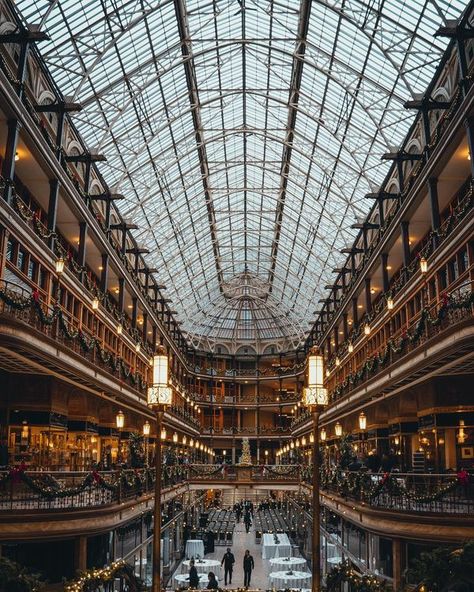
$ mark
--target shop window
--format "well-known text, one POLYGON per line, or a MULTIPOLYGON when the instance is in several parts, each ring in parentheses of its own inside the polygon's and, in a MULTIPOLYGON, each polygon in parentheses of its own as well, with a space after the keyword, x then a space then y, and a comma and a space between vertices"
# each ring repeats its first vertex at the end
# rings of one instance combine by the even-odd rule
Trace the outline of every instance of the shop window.
POLYGON ((7 243, 7 248, 6 253, 7 259, 11 262, 15 261, 14 260, 15 246, 15 242, 11 239, 9 239, 7 243))
POLYGON ((39 285, 41 289, 46 290, 47 287, 48 275, 47 271, 41 267, 40 269, 39 278, 39 285))
POLYGON ((447 285, 447 273, 445 268, 441 269, 438 273, 438 280, 440 288, 441 289, 446 289, 447 285))
POLYGON ((25 252, 21 248, 18 250, 17 265, 18 269, 22 270, 23 272, 25 264, 26 256, 25 252))
POLYGON ((29 279, 34 280, 36 276, 37 267, 37 263, 33 260, 31 258, 28 263, 27 276, 29 279))

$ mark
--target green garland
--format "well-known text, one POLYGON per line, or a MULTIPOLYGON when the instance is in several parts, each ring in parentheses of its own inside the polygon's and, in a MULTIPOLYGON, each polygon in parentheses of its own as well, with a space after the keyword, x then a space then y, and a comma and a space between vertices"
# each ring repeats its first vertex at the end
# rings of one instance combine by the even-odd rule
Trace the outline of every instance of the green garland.
POLYGON ((109 366, 113 372, 119 370, 124 377, 141 390, 145 390, 147 384, 139 372, 133 372, 132 368, 127 365, 124 359, 113 354, 102 348, 101 343, 96 337, 89 338, 80 330, 71 329, 65 319, 62 309, 58 306, 54 306, 53 311, 49 314, 45 313, 40 302, 34 295, 29 297, 17 296, 12 292, 0 289, 0 299, 8 306, 19 311, 24 311, 31 308, 39 319, 42 325, 52 326, 57 319, 60 332, 68 341, 77 341, 82 349, 85 353, 91 353, 94 349, 102 363, 109 366))
MULTIPOLYGON (((429 492, 415 492, 399 482, 396 474, 385 473, 379 481, 374 484, 371 473, 359 471, 355 472, 321 469, 320 477, 322 489, 335 491, 340 496, 346 498, 350 497, 356 499, 373 502, 382 494, 388 494, 394 497, 404 498, 415 503, 422 504, 432 503, 441 499, 459 486, 459 481, 457 477, 429 492)), ((304 479, 309 481, 311 474, 311 469, 304 474, 304 479)))
POLYGON ((353 568, 348 561, 345 561, 331 569, 326 578, 326 592, 340 592, 342 584, 348 583, 351 592, 381 592, 387 589, 385 581, 378 579, 372 575, 362 575, 353 568))
POLYGON ((143 583, 139 577, 135 575, 134 568, 126 563, 124 560, 118 560, 110 565, 100 569, 96 568, 87 571, 81 574, 78 579, 65 585, 64 592, 98 592, 104 588, 109 589, 109 586, 113 585, 114 580, 118 578, 125 581, 126 585, 126 589, 130 592, 141 592, 143 589, 143 583))
POLYGON ((379 367, 383 367, 388 362, 390 353, 399 354, 410 344, 417 344, 428 326, 439 326, 451 311, 463 309, 469 309, 474 303, 474 292, 459 300, 451 300, 440 307, 435 318, 431 317, 429 310, 425 309, 422 310, 419 320, 412 333, 407 332, 397 340, 389 340, 383 352, 377 354, 366 360, 362 367, 358 370, 349 374, 344 381, 339 384, 331 393, 331 398, 333 401, 339 398, 348 386, 354 386, 376 372, 379 367))

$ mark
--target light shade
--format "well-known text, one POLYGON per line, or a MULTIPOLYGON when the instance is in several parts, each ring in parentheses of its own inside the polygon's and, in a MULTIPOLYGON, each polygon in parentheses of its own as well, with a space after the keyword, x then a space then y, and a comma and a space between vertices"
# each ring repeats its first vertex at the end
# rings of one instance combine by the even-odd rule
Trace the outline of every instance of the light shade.
POLYGON ((192 448, 194 445, 194 441, 192 437, 189 442, 189 446, 192 448))
POLYGON ((153 358, 153 386, 168 386, 168 357, 163 347, 161 345, 157 352, 153 358))
POLYGON ((195 448, 198 449, 199 447, 199 442, 197 439, 195 442, 195 448))
POLYGON ((313 433, 310 433, 309 440, 312 445, 314 442, 314 437, 313 433))
POLYGON ((99 300, 97 296, 93 298, 92 303, 92 308, 93 310, 97 310, 99 307, 99 300))
POLYGON ((173 437, 173 442, 176 443, 178 442, 178 436, 177 432, 174 432, 173 437))
POLYGON ((303 401, 306 407, 322 406, 326 406, 328 403, 328 393, 327 389, 321 386, 317 387, 308 386, 303 389, 303 401))
POLYGON ((394 306, 394 302, 392 297, 388 297, 387 302, 387 309, 389 310, 393 310, 394 306))
POLYGON ((63 273, 65 264, 65 261, 61 256, 56 262, 55 266, 56 270, 56 272, 58 275, 63 273))
POLYGON ((306 438, 307 437, 303 436, 301 442, 301 443, 303 447, 306 446, 307 442, 306 438))
POLYGON ((421 257, 420 260, 420 270, 422 274, 423 274, 427 273, 428 269, 428 263, 425 257, 421 257))
POLYGON ((337 437, 341 437, 342 435, 342 426, 338 421, 335 425, 335 434, 337 437))
POLYGON ((151 427, 149 422, 148 421, 144 421, 146 422, 143 425, 143 435, 147 437, 150 435, 150 431, 151 427))
POLYGON ((120 324, 118 324, 116 330, 118 335, 121 335, 123 330, 122 325, 120 324))
POLYGON ((147 401, 149 406, 166 406, 171 405, 172 401, 172 390, 170 387, 158 386, 150 386, 147 391, 147 401))
POLYGON ((369 335, 371 332, 371 327, 369 323, 365 323, 364 328, 364 333, 365 335, 369 335))
POLYGON ((338 357, 337 356, 335 360, 335 364, 338 368, 340 365, 340 358, 338 357))
POLYGON ((313 348, 310 353, 308 357, 308 387, 323 387, 324 365, 323 356, 318 352, 317 348, 313 348))
POLYGON ((361 412, 359 416, 359 427, 362 431, 366 430, 367 424, 367 418, 364 412, 361 412))
POLYGON ((184 436, 183 434, 182 441, 183 446, 186 446, 187 442, 187 438, 185 434, 184 436))
POLYGON ((327 437, 327 433, 325 428, 322 428, 320 432, 320 438, 322 442, 326 441, 327 437))
POLYGON ((352 353, 354 348, 352 343, 351 341, 348 345, 348 353, 352 353))
POLYGON ((118 429, 122 429, 124 427, 125 421, 125 417, 124 413, 121 410, 117 413, 116 418, 116 426, 118 429))

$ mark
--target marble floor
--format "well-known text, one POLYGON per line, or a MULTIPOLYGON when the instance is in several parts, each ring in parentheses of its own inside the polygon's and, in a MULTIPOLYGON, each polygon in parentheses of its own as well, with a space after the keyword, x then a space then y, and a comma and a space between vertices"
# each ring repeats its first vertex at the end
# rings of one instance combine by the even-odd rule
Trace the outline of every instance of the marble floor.
MULTIPOLYGON (((238 588, 244 586, 243 559, 245 551, 247 548, 253 557, 255 564, 255 568, 252 573, 250 588, 265 590, 271 588, 269 581, 270 566, 269 561, 262 558, 262 545, 255 543, 255 530, 253 525, 247 535, 243 522, 237 524, 234 531, 233 544, 231 548, 235 558, 235 564, 233 574, 232 586, 224 586, 224 573, 222 567, 222 577, 219 581, 219 588, 238 588)), ((206 559, 215 559, 221 561, 226 551, 226 546, 215 546, 215 553, 206 554, 206 559)), ((181 563, 177 569, 176 573, 181 573, 181 563)))

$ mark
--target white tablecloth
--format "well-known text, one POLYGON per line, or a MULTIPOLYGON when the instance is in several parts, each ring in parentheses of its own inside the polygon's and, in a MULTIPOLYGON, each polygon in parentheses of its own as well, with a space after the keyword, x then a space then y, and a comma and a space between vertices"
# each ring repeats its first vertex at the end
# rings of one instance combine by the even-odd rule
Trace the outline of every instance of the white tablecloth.
POLYGON ((306 566, 306 561, 304 558, 296 557, 290 557, 288 558, 281 557, 275 558, 269 560, 270 566, 271 571, 286 571, 298 569, 303 569, 303 566, 306 566))
POLYGON ((270 572, 270 586, 277 588, 306 588, 311 586, 311 572, 293 571, 293 575, 288 575, 286 571, 270 572))
POLYGON ((204 557, 204 544, 202 540, 197 540, 189 539, 186 543, 185 554, 186 558, 192 558, 196 559, 198 557, 204 557))
MULTIPOLYGON (((218 560, 208 559, 203 559, 202 562, 195 560, 195 567, 199 573, 206 573, 213 572, 216 576, 218 580, 220 576, 220 571, 221 565, 218 560)), ((181 569, 182 573, 188 574, 190 567, 190 560, 186 560, 182 562, 181 569)))
POLYGON ((288 536, 285 534, 278 534, 279 543, 277 544, 275 543, 273 534, 267 533, 263 535, 262 558, 267 559, 282 557, 285 558, 291 556, 291 545, 288 536))
MULTIPOLYGON (((178 588, 189 587, 189 574, 179 574, 174 577, 176 587, 178 588)), ((208 573, 198 573, 199 579, 199 588, 204 590, 207 586, 208 582, 208 573)))
POLYGON ((328 563, 333 565, 337 565, 343 561, 343 558, 339 556, 335 556, 333 557, 327 558, 327 561, 328 563))

